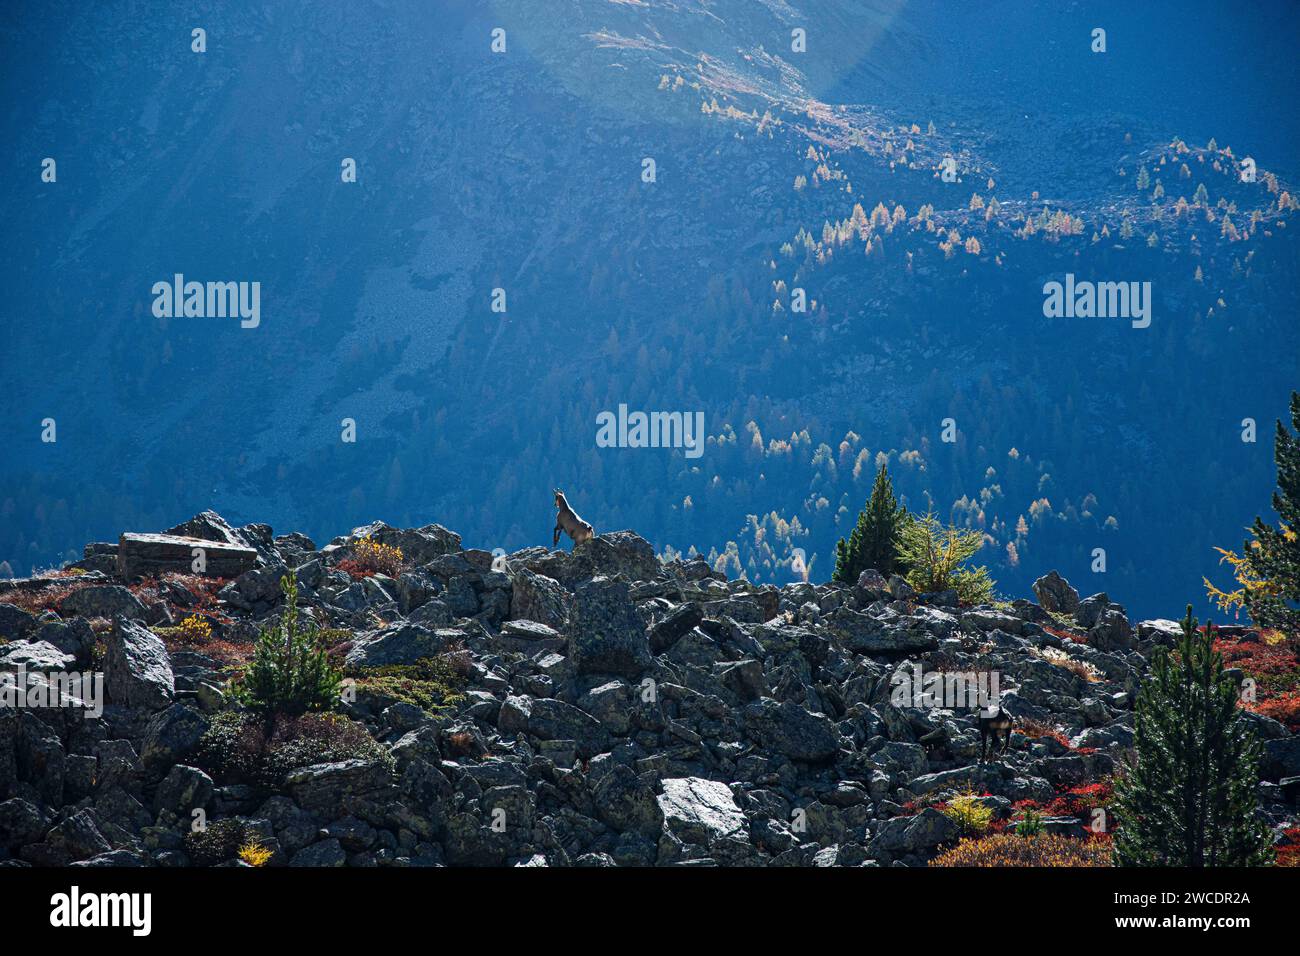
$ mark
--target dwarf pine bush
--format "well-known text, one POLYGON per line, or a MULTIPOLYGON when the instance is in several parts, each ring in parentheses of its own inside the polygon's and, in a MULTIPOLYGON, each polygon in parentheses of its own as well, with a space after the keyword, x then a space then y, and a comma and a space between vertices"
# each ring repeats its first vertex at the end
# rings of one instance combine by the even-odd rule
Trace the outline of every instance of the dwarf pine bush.
POLYGON ((977 530, 943 526, 931 513, 913 519, 900 528, 898 551, 899 558, 909 569, 906 575, 907 583, 921 593, 954 590, 964 604, 980 604, 992 599, 994 583, 985 567, 968 568, 963 566, 983 545, 983 533, 977 530))
POLYGON ((1041 834, 1044 830, 1042 814, 1032 809, 1026 809, 1015 830, 1016 835, 1023 838, 1029 838, 1041 834))
POLYGON ((297 586, 293 575, 285 575, 280 581, 285 597, 285 606, 278 624, 263 630, 257 641, 253 659, 236 689, 236 698, 245 705, 264 714, 300 715, 308 711, 332 709, 339 699, 342 676, 341 671, 332 665, 314 621, 302 626, 297 607, 297 586))

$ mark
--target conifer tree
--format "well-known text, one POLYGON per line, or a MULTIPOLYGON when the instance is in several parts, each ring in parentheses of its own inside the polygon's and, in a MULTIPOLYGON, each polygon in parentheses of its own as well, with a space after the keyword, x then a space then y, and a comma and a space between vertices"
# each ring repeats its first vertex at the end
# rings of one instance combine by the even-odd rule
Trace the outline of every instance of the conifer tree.
POLYGON ((870 497, 858 517, 857 523, 847 542, 842 537, 838 542, 836 552, 836 565, 832 581, 852 585, 856 583, 861 572, 868 569, 876 570, 886 577, 904 570, 897 556, 897 544, 903 527, 910 519, 906 509, 896 501, 886 465, 882 464, 877 473, 870 497))
POLYGON ((296 716, 310 710, 329 710, 339 700, 342 678, 340 670, 332 665, 315 624, 302 627, 297 606, 297 587, 294 574, 283 575, 280 583, 285 596, 284 608, 278 623, 263 630, 256 643, 254 657, 242 680, 235 689, 235 696, 244 704, 270 718, 277 714, 296 716))
POLYGON ((1149 680, 1140 691, 1135 712, 1134 761, 1116 784, 1114 808, 1119 829, 1115 837, 1115 863, 1124 866, 1255 866, 1270 863, 1272 855, 1269 827, 1257 814, 1258 765, 1262 755, 1259 742, 1238 708, 1238 688, 1224 672, 1222 656, 1213 649, 1216 630, 1211 624, 1201 633, 1189 604, 1176 649, 1158 649, 1149 680))
POLYGON ((1263 586, 1245 589, 1245 606, 1253 622, 1263 628, 1276 628, 1289 635, 1300 635, 1300 491, 1300 392, 1293 392, 1290 401, 1291 424, 1298 434, 1291 435, 1280 420, 1276 422, 1275 459, 1277 470, 1277 488, 1271 502, 1281 521, 1276 527, 1257 516, 1251 530, 1255 540, 1244 546, 1243 556, 1251 577, 1261 582, 1263 586))

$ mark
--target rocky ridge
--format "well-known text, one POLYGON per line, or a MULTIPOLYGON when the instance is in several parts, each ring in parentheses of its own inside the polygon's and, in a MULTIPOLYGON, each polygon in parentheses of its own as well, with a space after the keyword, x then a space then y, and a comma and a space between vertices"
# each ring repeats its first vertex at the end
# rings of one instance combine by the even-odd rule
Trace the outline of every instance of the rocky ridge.
MULTIPOLYGON (((276 536, 263 524, 235 528, 209 511, 166 533, 256 551, 252 568, 205 591, 187 566, 140 581, 121 577, 116 544, 96 543, 62 573, 0 584, 0 672, 102 670, 108 701, 97 719, 76 708, 0 708, 0 865, 240 865, 236 845, 195 839, 195 831, 237 833, 267 850, 267 866, 520 865, 922 865, 963 835, 943 801, 969 793, 1005 825, 1021 800, 1039 806, 1113 775, 1132 739, 1132 704, 1152 651, 1178 633, 1172 620, 1133 622, 1105 593, 1083 598, 1054 571, 1035 583, 1037 599, 962 608, 953 593, 915 594, 903 580, 866 572, 855 586, 799 583, 779 587, 727 579, 701 559, 661 562, 648 542, 628 530, 603 534, 566 552, 537 547, 507 555, 462 548, 459 536, 437 525, 401 530, 376 522, 319 548, 300 533, 276 536), (315 760, 306 744, 261 777, 212 764, 210 740, 235 707, 227 692, 233 664, 219 649, 245 647, 281 610, 280 578, 289 573, 299 585, 299 607, 332 630, 334 653, 352 676, 444 659, 456 673, 456 694, 424 708, 361 682, 340 708, 361 743, 341 759, 315 760), (1003 707, 1018 720, 1007 754, 981 761, 975 709, 899 702, 896 674, 997 674, 1003 707), (394 575, 349 573, 347 562, 363 537, 403 550, 405 569, 394 575), (213 622, 215 643, 205 648, 163 639, 195 612, 213 622)), ((1300 736, 1264 716, 1247 714, 1267 747, 1260 805, 1280 831, 1296 818, 1300 793, 1300 736)), ((1047 829, 1087 839, 1087 816, 1048 816, 1047 829)))

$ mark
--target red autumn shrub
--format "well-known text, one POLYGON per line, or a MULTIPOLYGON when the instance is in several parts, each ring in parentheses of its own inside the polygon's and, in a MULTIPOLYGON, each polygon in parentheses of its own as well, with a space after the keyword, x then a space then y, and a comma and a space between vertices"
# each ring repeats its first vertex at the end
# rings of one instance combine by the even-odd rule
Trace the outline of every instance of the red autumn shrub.
POLYGON ((1060 639, 1079 644, 1087 644, 1086 635, 1071 632, 1062 628, 1053 627, 1049 625, 1043 625, 1043 630, 1052 635, 1060 639))
POLYGON ((1276 865, 1286 867, 1300 867, 1300 825, 1288 829, 1284 832, 1282 840, 1275 846, 1276 865))
POLYGON ((1093 810, 1104 807, 1109 803, 1113 792, 1113 782, 1108 780, 1071 788, 1061 793, 1045 807, 1044 812, 1051 816, 1071 816, 1085 819, 1091 816, 1093 810))
POLYGON ((354 559, 343 559, 338 562, 336 567, 348 574, 355 580, 360 580, 372 576, 376 573, 375 569, 364 567, 354 559))

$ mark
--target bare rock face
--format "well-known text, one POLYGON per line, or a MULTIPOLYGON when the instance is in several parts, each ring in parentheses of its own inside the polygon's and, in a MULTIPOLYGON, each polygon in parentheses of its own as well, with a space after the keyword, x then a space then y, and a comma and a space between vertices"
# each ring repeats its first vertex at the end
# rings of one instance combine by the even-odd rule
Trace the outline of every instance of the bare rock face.
POLYGON ((833 724, 826 716, 810 712, 791 701, 779 702, 765 697, 748 705, 743 712, 742 720, 747 733, 764 748, 784 755, 792 759, 811 762, 820 762, 832 758, 840 747, 840 737, 833 724))
POLYGON ((570 597, 567 591, 554 579, 525 568, 520 568, 512 577, 513 586, 510 607, 510 616, 515 619, 529 620, 544 624, 557 630, 563 630, 567 627, 570 597))
POLYGON ((452 554, 461 551, 461 540, 459 535, 437 524, 433 524, 415 529, 396 529, 380 520, 368 525, 356 528, 345 539, 337 539, 332 544, 337 547, 347 547, 364 538, 369 538, 380 544, 401 549, 404 559, 413 567, 422 566, 443 555, 452 554))
POLYGON ((136 622, 118 617, 106 642, 105 675, 106 690, 110 701, 124 706, 158 710, 168 706, 175 697, 174 677, 169 655, 162 641, 147 628, 136 622))
POLYGON ((613 674, 637 679, 653 665, 644 618, 631 599, 627 583, 603 577, 598 577, 579 586, 575 592, 568 630, 570 662, 579 674, 613 674))
POLYGON ((125 587, 118 585, 102 585, 82 588, 73 592, 61 602, 60 609, 65 615, 74 615, 87 618, 101 617, 111 619, 119 615, 132 620, 142 620, 146 617, 144 605, 125 587))
MULTIPOLYGON (((318 551, 309 539, 253 524, 237 529, 206 512, 164 536, 124 535, 117 560, 161 574, 156 587, 130 589, 103 573, 0 584, 0 679, 22 667, 55 673, 88 665, 99 639, 107 643, 105 720, 92 722, 79 713, 39 714, 0 707, 0 858, 47 865, 185 865, 190 812, 201 806, 210 826, 254 824, 281 866, 537 865, 924 866, 961 834, 952 816, 931 806, 971 791, 1005 823, 1019 800, 1046 806, 1066 788, 1098 782, 1112 773, 1133 740, 1132 702, 1150 655, 1178 632, 1172 621, 1129 622, 1123 607, 1100 593, 1084 600, 1054 571, 1034 584, 1040 601, 961 607, 951 593, 917 593, 901 580, 866 572, 851 586, 800 581, 780 587, 728 580, 701 560, 659 562, 648 542, 629 531, 603 534, 568 551, 532 547, 509 555, 461 549, 458 536, 437 525, 405 530, 374 522, 318 551), (356 685, 329 714, 288 715, 273 745, 262 746, 263 718, 229 692, 230 668, 216 649, 255 638, 282 603, 279 575, 298 578, 300 620, 330 629, 327 644, 356 685), (950 686, 1000 675, 1000 707, 1015 720, 1008 748, 981 761, 978 696, 947 700, 950 686), (402 549, 405 562, 390 575, 339 563, 363 535, 402 549), (160 630, 196 613, 211 619, 213 646, 176 644, 160 630), (222 588, 196 586, 189 571, 192 546, 207 547, 208 568, 239 569, 222 588), (30 613, 2 600, 26 604, 48 587, 60 589, 54 609, 30 613), (96 633, 94 619, 112 615, 112 633, 96 633), (900 677, 924 693, 895 694, 900 677)), ((1279 722, 1252 712, 1243 716, 1267 742, 1264 770, 1271 801, 1260 808, 1279 829, 1300 815, 1299 738, 1279 722)), ((1064 817, 1044 824, 1072 836, 1088 821, 1064 817)))
POLYGON ((643 538, 631 531, 618 531, 598 535, 575 546, 570 554, 559 579, 564 585, 573 586, 579 582, 599 576, 613 577, 620 576, 629 582, 651 581, 659 574, 660 564, 651 544, 643 538))
POLYGON ((726 784, 698 777, 662 780, 663 793, 657 797, 666 828, 677 837, 685 842, 708 846, 719 841, 740 835, 746 827, 745 816, 737 805, 730 788, 726 784))
POLYGON ((1079 593, 1057 572, 1053 570, 1033 582, 1032 588, 1042 607, 1047 611, 1073 615, 1079 607, 1079 593))

